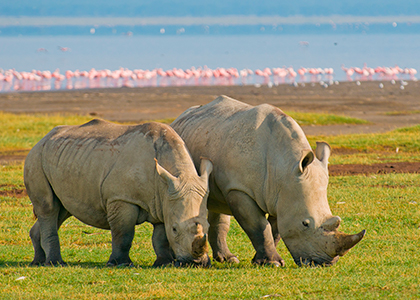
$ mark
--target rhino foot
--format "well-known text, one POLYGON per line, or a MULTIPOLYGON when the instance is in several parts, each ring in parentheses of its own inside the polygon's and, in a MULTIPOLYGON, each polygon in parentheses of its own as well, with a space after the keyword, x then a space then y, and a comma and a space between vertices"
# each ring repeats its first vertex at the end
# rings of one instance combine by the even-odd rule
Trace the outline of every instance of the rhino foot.
POLYGON ((45 263, 45 259, 41 260, 33 260, 30 264, 30 266, 43 266, 45 263))
POLYGON ((215 261, 223 263, 229 263, 236 264, 240 262, 238 258, 234 255, 232 254, 227 256, 223 256, 219 254, 220 255, 215 255, 214 258, 215 261))
POLYGON ((49 267, 63 267, 67 266, 67 263, 63 261, 54 261, 56 262, 49 261, 51 262, 46 262, 42 265, 49 267))
POLYGON ((258 260, 254 261, 251 262, 257 265, 261 265, 277 267, 283 267, 285 266, 285 262, 284 260, 278 261, 259 260, 258 260))
POLYGON ((129 262, 118 263, 114 261, 113 262, 109 262, 107 263, 107 267, 134 267, 134 265, 131 261, 129 262))
POLYGON ((174 263, 174 259, 170 258, 166 258, 160 257, 158 258, 157 258, 153 264, 153 267, 163 267, 167 266, 175 264, 174 263))
POLYGON ((257 258, 257 254, 256 254, 253 259, 252 262, 253 264, 260 265, 265 265, 277 267, 284 267, 285 265, 285 261, 279 256, 281 255, 276 254, 275 257, 270 258, 266 257, 257 258))

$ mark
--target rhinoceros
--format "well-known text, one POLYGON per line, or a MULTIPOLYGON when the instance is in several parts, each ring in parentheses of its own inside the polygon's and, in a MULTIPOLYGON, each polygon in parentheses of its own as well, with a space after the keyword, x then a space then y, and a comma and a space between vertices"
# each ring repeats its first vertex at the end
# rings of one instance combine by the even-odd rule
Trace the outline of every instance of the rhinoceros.
POLYGON ((212 170, 212 163, 204 158, 201 164, 201 176, 198 175, 189 153, 183 141, 170 126, 153 122, 141 125, 119 125, 101 120, 93 120, 80 126, 59 126, 53 129, 33 147, 26 159, 24 169, 24 181, 37 220, 30 232, 35 254, 32 264, 43 264, 48 265, 65 264, 62 259, 57 231, 62 223, 72 215, 84 223, 98 228, 111 230, 112 242, 112 253, 107 264, 111 266, 132 264, 129 254, 135 232, 135 225, 148 221, 153 225, 152 243, 157 256, 154 266, 161 266, 166 264, 208 266, 210 262, 207 243, 208 222, 207 217, 208 177, 212 170))
POLYGON ((214 168, 209 180, 210 194, 208 199, 209 219, 209 241, 213 251, 213 258, 218 261, 238 262, 237 257, 232 254, 228 248, 226 238, 230 223, 230 215, 233 215, 250 239, 256 251, 252 263, 263 264, 284 265, 284 261, 276 250, 276 246, 281 237, 297 265, 333 265, 343 255, 363 238, 365 231, 351 236, 338 231, 341 219, 331 213, 327 199, 328 171, 327 167, 331 149, 327 143, 319 142, 314 153, 301 128, 293 119, 274 106, 263 104, 254 107, 225 96, 221 96, 206 105, 192 107, 180 115, 171 125, 184 140, 197 167, 201 155, 211 160, 214 168))

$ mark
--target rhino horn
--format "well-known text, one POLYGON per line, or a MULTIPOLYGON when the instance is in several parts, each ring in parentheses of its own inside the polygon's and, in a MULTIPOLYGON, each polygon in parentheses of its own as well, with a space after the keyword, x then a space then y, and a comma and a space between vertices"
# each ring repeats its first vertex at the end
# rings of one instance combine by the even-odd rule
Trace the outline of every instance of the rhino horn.
POLYGON ((197 258, 202 256, 207 253, 208 253, 207 235, 205 234, 201 237, 196 237, 193 241, 192 245, 192 249, 193 257, 197 258))
POLYGON ((364 236, 366 232, 366 230, 362 230, 362 231, 358 233, 353 235, 349 235, 342 233, 337 233, 336 235, 337 241, 336 254, 340 256, 342 256, 345 254, 361 240, 364 236))

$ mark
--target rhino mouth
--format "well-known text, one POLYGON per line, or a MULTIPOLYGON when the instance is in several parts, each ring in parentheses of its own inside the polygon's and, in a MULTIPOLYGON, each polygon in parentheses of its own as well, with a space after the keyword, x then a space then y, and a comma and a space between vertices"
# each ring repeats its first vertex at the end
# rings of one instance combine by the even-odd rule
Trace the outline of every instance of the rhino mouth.
POLYGON ((300 267, 304 266, 315 267, 328 267, 333 265, 338 261, 339 257, 340 256, 330 257, 328 255, 328 259, 327 257, 307 258, 298 257, 294 258, 295 263, 300 267))
POLYGON ((176 266, 174 267, 202 267, 206 268, 211 266, 211 261, 208 255, 206 254, 201 257, 197 258, 191 258, 185 257, 177 258, 174 265, 176 266))

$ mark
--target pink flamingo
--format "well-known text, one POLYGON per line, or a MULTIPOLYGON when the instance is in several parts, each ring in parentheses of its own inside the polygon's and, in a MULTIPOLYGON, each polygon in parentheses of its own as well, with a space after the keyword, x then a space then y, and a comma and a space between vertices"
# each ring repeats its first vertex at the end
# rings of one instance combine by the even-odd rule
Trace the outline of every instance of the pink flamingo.
POLYGON ((64 47, 58 46, 58 49, 63 52, 67 52, 71 50, 69 47, 64 47))

